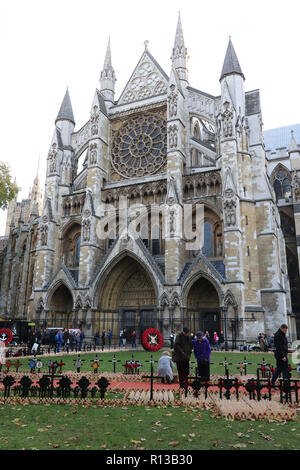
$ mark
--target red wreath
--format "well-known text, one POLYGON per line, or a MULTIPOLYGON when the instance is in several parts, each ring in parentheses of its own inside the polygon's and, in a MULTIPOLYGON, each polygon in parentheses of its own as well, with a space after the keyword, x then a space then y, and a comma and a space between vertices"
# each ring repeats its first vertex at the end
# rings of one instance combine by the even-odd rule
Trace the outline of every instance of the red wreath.
POLYGON ((148 351, 153 352, 158 351, 163 347, 163 343, 164 343, 163 337, 159 330, 158 330, 154 328, 150 328, 146 330, 145 330, 142 335, 142 344, 144 348, 148 351), (152 344, 149 340, 150 335, 156 336, 156 344, 152 344))
POLYGON ((0 341, 3 334, 4 335, 8 338, 5 341, 5 345, 8 345, 13 339, 13 335, 11 331, 12 330, 6 329, 0 329, 0 341))

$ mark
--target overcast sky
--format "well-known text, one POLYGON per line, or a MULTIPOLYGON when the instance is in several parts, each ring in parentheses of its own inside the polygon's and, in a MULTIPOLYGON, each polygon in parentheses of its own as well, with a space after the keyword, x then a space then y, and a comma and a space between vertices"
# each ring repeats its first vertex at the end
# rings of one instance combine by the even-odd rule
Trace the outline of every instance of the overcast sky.
MULTIPOLYGON (((190 85, 214 95, 220 94, 219 78, 230 34, 246 79, 246 90, 260 88, 261 94, 264 129, 300 123, 300 98, 299 24, 300 0, 211 0, 207 2, 198 0, 105 0, 0 0, 0 55, 1 59, 0 98, 1 160, 8 162, 21 190, 19 198, 27 196, 37 170, 38 160, 40 155, 40 178, 44 182, 46 160, 54 128, 54 122, 67 86, 70 92, 76 123, 77 130, 88 120, 94 92, 97 87, 109 35, 111 39, 113 65, 117 76, 116 99, 120 94, 142 53, 145 40, 149 40, 149 50, 169 75, 170 59, 175 33, 178 11, 181 11, 185 41, 189 54, 190 85)), ((0 210, 0 235, 4 234, 6 213, 0 210)))

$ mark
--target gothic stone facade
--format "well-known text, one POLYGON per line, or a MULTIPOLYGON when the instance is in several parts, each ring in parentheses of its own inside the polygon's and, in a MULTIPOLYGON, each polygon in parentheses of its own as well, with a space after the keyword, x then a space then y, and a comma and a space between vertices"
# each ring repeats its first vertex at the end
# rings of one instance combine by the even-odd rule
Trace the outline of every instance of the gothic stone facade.
POLYGON ((110 327, 116 337, 121 329, 141 331, 150 326, 159 327, 167 339, 171 329, 178 331, 185 323, 193 332, 203 328, 211 332, 224 330, 229 339, 255 340, 259 332, 273 333, 282 322, 289 323, 291 340, 297 337, 298 290, 300 245, 300 151, 294 137, 283 163, 273 155, 271 160, 265 150, 259 90, 244 92, 245 79, 231 41, 228 46, 220 80, 221 94, 216 97, 191 87, 188 79, 187 52, 179 17, 173 51, 170 76, 165 73, 148 50, 148 41, 136 67, 119 99, 115 100, 114 92, 116 80, 109 43, 100 80, 100 90, 95 91, 88 122, 77 131, 68 90, 57 117, 48 157, 45 191, 42 212, 35 207, 26 219, 21 214, 16 218, 10 205, 7 237, 2 239, 0 259, 1 285, 0 315, 4 318, 36 322, 36 327, 82 327, 88 337, 110 327), (183 232, 186 207, 190 208, 191 235, 183 232), (204 245, 189 244, 200 232, 204 234, 204 245), (197 207, 205 208, 199 223, 197 207), (292 254, 293 274, 289 266, 288 252, 292 254), (282 228, 282 219, 287 218, 286 234, 282 228), (130 231, 134 225, 136 236, 130 231))

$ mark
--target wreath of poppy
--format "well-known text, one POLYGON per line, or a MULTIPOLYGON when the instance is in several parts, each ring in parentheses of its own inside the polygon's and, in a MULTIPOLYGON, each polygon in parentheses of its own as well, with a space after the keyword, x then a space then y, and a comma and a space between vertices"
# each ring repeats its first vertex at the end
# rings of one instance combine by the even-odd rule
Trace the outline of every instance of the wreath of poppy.
POLYGON ((6 329, 0 329, 0 341, 4 341, 5 345, 10 344, 13 339, 13 335, 11 331, 12 330, 6 329), (7 339, 4 339, 5 338, 7 339))
POLYGON ((148 351, 153 352, 158 351, 163 347, 163 343, 164 343, 163 337, 159 330, 158 330, 154 328, 150 328, 146 330, 145 330, 142 335, 142 344, 144 348, 148 351), (155 338, 151 341, 150 337, 155 338))

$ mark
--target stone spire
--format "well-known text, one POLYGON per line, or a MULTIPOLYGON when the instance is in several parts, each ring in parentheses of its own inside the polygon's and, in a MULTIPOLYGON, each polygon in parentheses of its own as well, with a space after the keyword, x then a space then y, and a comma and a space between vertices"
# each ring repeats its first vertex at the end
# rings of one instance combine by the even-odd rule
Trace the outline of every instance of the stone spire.
POLYGON ((188 72, 187 68, 188 56, 187 51, 184 40, 183 31, 181 20, 180 12, 179 12, 176 32, 173 50, 171 60, 172 60, 172 64, 176 71, 179 77, 179 79, 187 85, 188 83, 188 72))
POLYGON ((100 76, 100 90, 106 102, 110 103, 110 105, 114 103, 115 85, 116 80, 114 68, 113 69, 111 58, 111 49, 110 38, 109 38, 103 69, 100 76))
POLYGON ((58 114, 55 122, 66 120, 72 122, 75 126, 75 123, 72 106, 71 102, 68 87, 65 94, 65 95, 58 114))
POLYGON ((229 37, 229 41, 223 66, 223 67, 220 80, 221 80, 226 76, 230 75, 235 74, 241 75, 244 79, 245 78, 241 68, 232 42, 231 37, 229 37))

